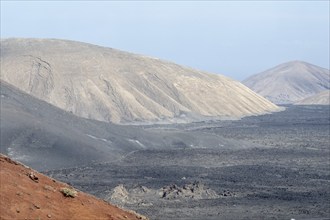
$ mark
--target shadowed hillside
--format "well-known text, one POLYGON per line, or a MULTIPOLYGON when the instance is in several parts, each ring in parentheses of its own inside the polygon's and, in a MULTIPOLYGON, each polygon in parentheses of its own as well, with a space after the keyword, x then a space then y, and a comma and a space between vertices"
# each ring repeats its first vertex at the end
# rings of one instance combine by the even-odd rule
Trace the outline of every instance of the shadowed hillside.
POLYGON ((139 150, 152 149, 178 149, 208 147, 216 148, 224 145, 230 148, 240 148, 246 146, 239 142, 218 137, 217 135, 209 134, 202 132, 179 131, 175 129, 149 131, 139 127, 124 125, 119 125, 81 118, 31 96, 4 82, 1 82, 0 136, 0 152, 5 154, 36 169, 41 170, 55 169, 69 167, 97 162, 111 162, 120 160, 128 154, 139 150))

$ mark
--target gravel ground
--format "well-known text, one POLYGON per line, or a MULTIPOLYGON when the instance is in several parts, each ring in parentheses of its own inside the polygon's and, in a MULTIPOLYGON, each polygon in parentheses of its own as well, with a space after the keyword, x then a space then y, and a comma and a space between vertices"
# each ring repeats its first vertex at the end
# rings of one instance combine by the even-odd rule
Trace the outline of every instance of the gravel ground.
POLYGON ((179 146, 174 149, 150 149, 135 151, 115 162, 98 164, 61 170, 48 171, 47 174, 60 179, 101 198, 110 200, 123 207, 135 210, 153 219, 203 219, 207 220, 224 219, 330 219, 330 115, 329 106, 287 106, 286 111, 264 116, 250 117, 237 121, 220 121, 173 125, 155 125, 142 127, 150 132, 174 131, 210 135, 217 135, 222 140, 226 139, 231 144, 236 143, 237 146, 226 146, 226 141, 213 147, 193 146, 179 146), (175 192, 180 196, 173 198, 162 198, 161 194, 149 192, 159 192, 163 187, 176 185, 180 187, 196 181, 202 183, 204 187, 213 191, 219 196, 215 198, 186 197, 183 192, 175 192), (127 189, 126 199, 112 201, 111 197, 114 188, 121 184, 127 189), (134 190, 142 186, 147 187, 149 193, 145 193, 134 190), (131 198, 140 198, 134 202, 131 198))

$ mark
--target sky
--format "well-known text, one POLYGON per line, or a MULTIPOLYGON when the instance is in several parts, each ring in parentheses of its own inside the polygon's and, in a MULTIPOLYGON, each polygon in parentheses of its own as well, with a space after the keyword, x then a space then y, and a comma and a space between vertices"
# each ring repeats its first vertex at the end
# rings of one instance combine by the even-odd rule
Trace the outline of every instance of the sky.
POLYGON ((294 60, 302 60, 329 69, 329 1, 264 1, 96 1, 11 1, 1 0, 1 38, 17 37, 22 38, 54 38, 74 40, 85 42, 158 58, 212 73, 222 74, 241 81, 251 75, 258 73, 282 63, 294 60))

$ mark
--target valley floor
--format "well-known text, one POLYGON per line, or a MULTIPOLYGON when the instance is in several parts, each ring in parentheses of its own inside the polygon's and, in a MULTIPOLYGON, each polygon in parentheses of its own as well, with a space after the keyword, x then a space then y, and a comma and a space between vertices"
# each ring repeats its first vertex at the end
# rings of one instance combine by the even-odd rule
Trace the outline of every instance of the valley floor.
POLYGON ((203 219, 207 220, 220 219, 330 219, 330 106, 288 106, 285 111, 257 117, 248 117, 238 121, 225 121, 203 122, 188 124, 143 126, 142 128, 149 131, 159 133, 167 131, 194 132, 198 134, 214 134, 238 144, 234 147, 219 144, 212 147, 180 145, 173 149, 141 150, 132 152, 119 160, 115 162, 93 164, 67 169, 47 171, 46 174, 71 184, 80 189, 129 209, 132 209, 153 219, 203 219))

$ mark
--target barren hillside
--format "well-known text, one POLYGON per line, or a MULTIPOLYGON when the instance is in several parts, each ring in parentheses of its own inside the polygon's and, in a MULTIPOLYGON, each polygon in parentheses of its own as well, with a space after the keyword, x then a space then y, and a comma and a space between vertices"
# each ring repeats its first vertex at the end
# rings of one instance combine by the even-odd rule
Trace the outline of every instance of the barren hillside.
POLYGON ((34 96, 72 113, 82 117, 119 123, 138 121, 166 121, 176 118, 185 121, 207 117, 237 117, 261 114, 278 110, 278 107, 256 94, 240 83, 224 76, 206 73, 157 59, 84 43, 63 40, 47 39, 7 39, 1 41, 1 79, 13 85, 34 96))

